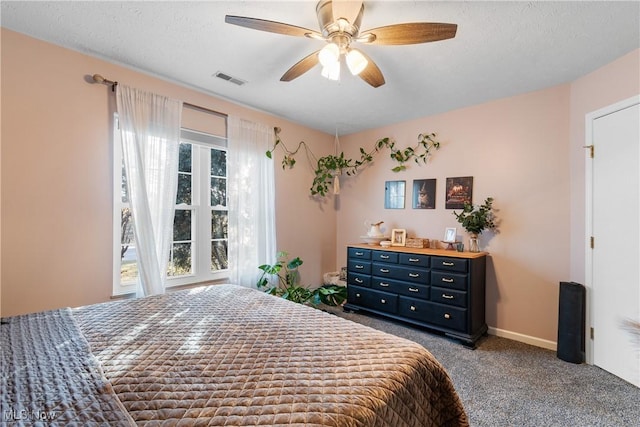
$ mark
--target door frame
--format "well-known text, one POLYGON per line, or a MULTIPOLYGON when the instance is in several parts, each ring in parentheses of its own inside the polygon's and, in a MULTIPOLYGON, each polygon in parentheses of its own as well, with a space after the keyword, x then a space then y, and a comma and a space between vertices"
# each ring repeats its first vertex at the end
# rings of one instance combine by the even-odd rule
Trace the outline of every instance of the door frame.
MULTIPOLYGON (((586 150, 585 161, 585 234, 584 238, 585 260, 585 283, 586 293, 585 332, 585 358, 587 364, 593 364, 594 346, 594 342, 591 338, 591 329, 593 325, 592 313, 594 309, 595 302, 592 297, 593 291, 593 252, 591 248, 590 240, 593 235, 593 162, 589 154, 589 150, 586 150)), ((585 119, 585 148, 589 148, 593 143, 593 129, 595 120, 602 117, 630 107, 636 104, 640 104, 640 94, 608 106, 586 114, 585 119)))

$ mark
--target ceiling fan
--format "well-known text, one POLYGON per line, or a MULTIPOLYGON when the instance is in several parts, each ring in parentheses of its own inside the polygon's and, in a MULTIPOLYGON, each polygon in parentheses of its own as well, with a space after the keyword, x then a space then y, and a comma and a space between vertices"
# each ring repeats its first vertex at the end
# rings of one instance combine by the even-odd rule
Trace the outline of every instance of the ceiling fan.
POLYGON ((371 86, 378 87, 385 83, 384 77, 378 66, 362 51, 351 46, 355 43, 386 45, 408 45, 443 40, 455 37, 457 29, 457 24, 420 22, 395 24, 372 29, 361 32, 360 26, 364 10, 363 1, 335 0, 320 0, 315 8, 321 32, 284 23, 249 17, 226 15, 224 22, 257 30, 287 35, 311 38, 328 42, 325 47, 308 55, 294 65, 281 77, 280 81, 290 81, 304 74, 319 63, 322 65, 322 75, 333 80, 339 80, 341 58, 343 57, 351 73, 358 76, 371 86))

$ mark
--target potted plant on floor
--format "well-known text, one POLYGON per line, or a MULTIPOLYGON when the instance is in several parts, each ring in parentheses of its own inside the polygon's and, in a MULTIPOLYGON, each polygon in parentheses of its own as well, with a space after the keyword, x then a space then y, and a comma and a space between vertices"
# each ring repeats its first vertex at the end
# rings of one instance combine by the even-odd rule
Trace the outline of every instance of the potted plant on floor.
POLYGON ((273 265, 265 264, 258 267, 262 273, 256 284, 257 288, 271 294, 294 302, 316 306, 322 303, 332 306, 337 306, 342 304, 346 299, 346 287, 330 284, 325 284, 315 290, 300 284, 300 277, 298 269, 304 262, 298 256, 290 260, 287 252, 281 251, 277 253, 277 260, 273 265))
POLYGON ((470 235, 470 245, 469 250, 472 252, 479 252, 478 236, 486 229, 496 229, 496 220, 492 205, 493 201, 493 197, 488 197, 482 205, 475 206, 465 201, 462 213, 453 212, 457 220, 470 235))

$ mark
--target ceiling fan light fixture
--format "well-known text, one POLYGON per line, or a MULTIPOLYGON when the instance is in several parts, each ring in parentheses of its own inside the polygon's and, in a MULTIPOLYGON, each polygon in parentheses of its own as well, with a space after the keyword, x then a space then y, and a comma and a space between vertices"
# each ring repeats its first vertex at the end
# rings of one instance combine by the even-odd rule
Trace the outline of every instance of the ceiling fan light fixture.
POLYGON ((346 62, 348 67, 353 76, 359 75, 368 65, 368 61, 365 57, 359 50, 355 49, 350 49, 346 55, 346 62))
POLYGON ((340 49, 337 45, 333 43, 329 43, 319 51, 318 56, 319 62, 325 67, 331 66, 334 64, 339 62, 340 49))
POLYGON ((321 74, 324 77, 330 80, 336 81, 339 80, 340 76, 340 63, 341 62, 337 61, 332 64, 329 64, 325 66, 323 66, 321 74))
POLYGON ((386 83, 379 66, 363 51, 358 51, 350 48, 352 42, 380 45, 410 45, 450 39, 456 36, 457 24, 432 22, 413 22, 394 24, 368 29, 360 33, 365 3, 361 0, 319 0, 316 6, 316 12, 320 32, 290 24, 258 18, 230 15, 225 16, 226 23, 261 31, 292 36, 311 38, 328 42, 326 46, 309 54, 286 71, 279 80, 288 82, 299 77, 313 68, 319 63, 323 66, 322 76, 338 81, 340 77, 340 64, 343 55, 351 73, 357 76, 372 87, 377 88, 386 83))

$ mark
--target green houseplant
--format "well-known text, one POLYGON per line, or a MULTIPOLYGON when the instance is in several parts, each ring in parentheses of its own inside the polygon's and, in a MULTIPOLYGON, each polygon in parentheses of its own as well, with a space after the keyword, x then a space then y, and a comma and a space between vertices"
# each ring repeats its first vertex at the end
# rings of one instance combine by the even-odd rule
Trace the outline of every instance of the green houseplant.
POLYGON ((488 197, 482 205, 475 206, 465 201, 462 212, 458 213, 454 211, 453 213, 456 217, 457 220, 470 235, 470 246, 469 250, 472 252, 479 252, 478 239, 478 235, 482 233, 485 229, 496 229, 495 215, 493 209, 493 197, 488 197))
POLYGON ((398 149, 394 140, 388 137, 381 138, 375 143, 373 148, 368 153, 363 147, 359 148, 360 159, 346 158, 344 152, 334 155, 329 155, 317 158, 313 154, 305 142, 301 141, 293 152, 288 149, 280 137, 280 128, 274 128, 275 141, 273 147, 266 152, 266 156, 272 160, 274 150, 279 146, 284 152, 282 163, 282 169, 295 167, 296 162, 295 157, 301 148, 305 149, 308 157, 315 160, 314 179, 310 189, 311 195, 323 197, 327 196, 335 178, 343 174, 354 176, 361 167, 373 162, 375 154, 384 149, 390 150, 389 157, 398 164, 392 168, 393 173, 406 170, 406 163, 412 160, 418 164, 426 164, 431 155, 432 151, 440 149, 440 142, 436 140, 436 133, 422 133, 418 135, 418 141, 415 146, 402 149, 398 149))
POLYGON ((330 284, 326 284, 314 290, 300 284, 300 277, 298 269, 304 262, 298 256, 290 260, 287 252, 281 251, 277 253, 277 261, 273 264, 265 264, 258 267, 262 272, 256 284, 257 288, 271 294, 294 302, 316 306, 322 303, 332 306, 337 306, 343 303, 346 299, 346 287, 330 284))

